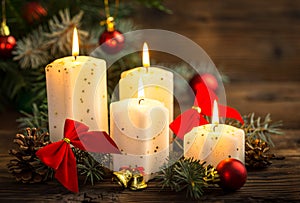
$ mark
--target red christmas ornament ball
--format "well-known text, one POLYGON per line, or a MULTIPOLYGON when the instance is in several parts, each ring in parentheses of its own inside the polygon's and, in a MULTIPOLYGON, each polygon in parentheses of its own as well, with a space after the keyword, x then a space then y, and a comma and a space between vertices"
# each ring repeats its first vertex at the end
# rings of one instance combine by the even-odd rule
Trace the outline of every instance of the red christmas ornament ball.
POLYGON ((12 51, 16 45, 16 40, 13 36, 9 35, 7 36, 0 36, 0 57, 3 59, 7 59, 11 57, 12 55, 12 51))
POLYGON ((31 1, 33 2, 27 2, 22 8, 22 16, 26 21, 27 22, 31 24, 32 23, 41 19, 41 17, 47 16, 47 11, 40 3, 36 1, 31 1))
POLYGON ((115 54, 122 50, 124 46, 125 41, 125 37, 124 36, 120 31, 116 30, 112 31, 104 31, 100 36, 99 40, 99 44, 103 50, 104 51, 109 54, 115 54))
POLYGON ((197 92, 199 84, 201 83, 205 83, 205 85, 209 88, 214 91, 218 88, 218 82, 216 78, 212 74, 206 73, 201 75, 199 74, 195 74, 192 79, 191 79, 189 84, 195 93, 197 92))
POLYGON ((236 159, 232 158, 228 158, 221 161, 216 168, 217 171, 220 177, 220 182, 219 184, 222 189, 226 191, 233 191, 237 190, 242 187, 245 183, 247 178, 247 171, 243 163, 236 159))

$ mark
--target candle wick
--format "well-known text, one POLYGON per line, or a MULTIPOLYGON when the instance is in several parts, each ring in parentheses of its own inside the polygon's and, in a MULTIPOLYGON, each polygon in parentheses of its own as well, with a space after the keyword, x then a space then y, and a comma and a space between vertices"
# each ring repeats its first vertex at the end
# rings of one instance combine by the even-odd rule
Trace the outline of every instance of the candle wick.
POLYGON ((140 106, 141 101, 144 101, 144 99, 140 99, 138 103, 139 103, 140 106))
POLYGON ((216 130, 215 128, 219 125, 217 124, 215 124, 213 128, 213 132, 217 131, 216 130))
POLYGON ((75 62, 77 58, 77 57, 75 54, 74 56, 75 62))

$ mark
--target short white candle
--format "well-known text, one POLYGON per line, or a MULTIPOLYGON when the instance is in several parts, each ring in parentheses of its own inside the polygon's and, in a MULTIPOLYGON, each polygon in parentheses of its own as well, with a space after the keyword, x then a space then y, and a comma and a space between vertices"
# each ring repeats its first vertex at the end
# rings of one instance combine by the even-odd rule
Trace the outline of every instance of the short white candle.
MULTIPOLYGON (((58 59, 46 66, 45 70, 46 74, 49 124, 50 138, 53 142, 61 140, 63 137, 63 131, 65 119, 70 118, 82 122, 90 127, 90 130, 99 130, 108 132, 107 98, 106 75, 106 63, 104 60, 86 56, 78 56, 79 51, 78 40, 77 38, 77 45, 73 43, 73 56, 66 57, 58 59)), ((74 31, 75 35, 72 40, 76 42, 76 31, 74 31)))
POLYGON ((244 164, 245 146, 245 135, 243 130, 232 126, 223 124, 219 124, 218 111, 218 106, 216 101, 214 101, 214 104, 212 120, 212 124, 208 124, 200 126, 194 128, 188 133, 184 137, 184 156, 188 158, 191 157, 204 161, 216 167, 221 160, 228 158, 234 158, 239 160, 244 164))
POLYGON ((169 144, 168 111, 161 102, 152 99, 144 98, 131 98, 111 103, 110 110, 110 132, 111 136, 114 140, 122 153, 122 155, 113 155, 113 160, 114 170, 117 171, 122 167, 143 167, 146 175, 144 180, 148 181, 152 173, 158 172, 166 161, 169 154, 169 144))

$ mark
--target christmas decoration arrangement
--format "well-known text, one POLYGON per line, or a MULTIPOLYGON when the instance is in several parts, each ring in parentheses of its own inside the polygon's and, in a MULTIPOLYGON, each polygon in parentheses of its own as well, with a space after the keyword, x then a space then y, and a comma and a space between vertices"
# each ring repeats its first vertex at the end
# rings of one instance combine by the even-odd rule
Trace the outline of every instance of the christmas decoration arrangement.
MULTIPOLYGON (((119 8, 123 6, 118 0, 112 1, 104 0, 100 6, 98 1, 91 1, 85 5, 88 13, 76 9, 84 1, 77 1, 69 8, 75 7, 75 13, 67 9, 60 9, 57 14, 51 16, 50 5, 34 2, 28 2, 22 6, 22 15, 27 25, 34 27, 27 36, 15 39, 9 32, 6 22, 5 0, 2 4, 1 45, 1 71, 5 73, 4 78, 0 83, 0 91, 8 98, 0 98, 2 108, 7 101, 14 101, 24 116, 18 120, 20 127, 25 129, 16 135, 13 141, 17 147, 8 152, 13 157, 8 164, 8 169, 18 182, 31 183, 50 181, 55 178, 68 190, 75 193, 79 192, 79 176, 84 177, 84 183, 89 182, 93 185, 107 177, 125 190, 145 190, 149 181, 156 181, 162 189, 170 189, 176 192, 185 191, 187 198, 198 199, 205 194, 207 187, 219 187, 226 191, 237 191, 247 182, 247 169, 259 169, 269 167, 276 156, 268 151, 274 146, 272 135, 281 133, 282 122, 273 122, 269 113, 265 118, 255 117, 254 113, 243 116, 235 109, 224 104, 218 97, 217 90, 222 79, 209 72, 194 73, 186 71, 185 65, 180 65, 174 68, 174 72, 150 64, 150 58, 147 43, 143 47, 142 67, 139 67, 141 57, 134 54, 121 58, 107 70, 106 60, 87 55, 100 44, 100 49, 110 57, 122 53, 127 40, 123 33, 133 29, 133 25, 127 21, 117 20, 118 16, 125 16, 119 8), (195 96, 193 105, 174 119, 174 90, 176 86, 174 79, 174 73, 181 75, 189 84, 195 96), (96 19, 104 19, 93 23, 95 30, 86 31, 80 26, 84 24, 82 19, 90 19, 101 10, 96 19), (170 147, 174 140, 181 151, 181 155, 172 157, 178 152, 170 147), (118 100, 110 101, 118 84, 118 100), (110 10, 114 10, 113 17, 110 10)), ((138 1, 155 6, 162 11, 170 12, 158 1, 138 1)), ((16 8, 10 4, 10 9, 16 8)))

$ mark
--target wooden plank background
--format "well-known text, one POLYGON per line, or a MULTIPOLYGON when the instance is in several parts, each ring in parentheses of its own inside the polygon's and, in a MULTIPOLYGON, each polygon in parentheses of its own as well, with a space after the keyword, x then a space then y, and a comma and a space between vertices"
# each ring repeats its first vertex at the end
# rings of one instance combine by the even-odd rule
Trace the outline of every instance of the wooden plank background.
POLYGON ((216 0, 212 1, 200 0, 185 1, 181 0, 167 0, 166 5, 173 11, 172 15, 162 13, 148 9, 141 9, 141 12, 137 12, 134 20, 139 24, 141 28, 162 29, 173 31, 183 35, 191 39, 201 46, 208 54, 212 59, 218 68, 222 70, 227 74, 235 81, 255 81, 259 80, 282 81, 300 81, 300 39, 299 35, 300 31, 300 0, 283 0, 265 1, 255 0, 251 1, 247 0, 216 0))
MULTIPOLYGON (((236 108, 243 114, 254 112, 261 116, 271 112, 273 120, 283 120, 285 135, 273 137, 276 147, 271 151, 278 155, 285 156, 285 160, 274 160, 272 165, 268 169, 257 171, 249 171, 248 180, 242 189, 234 193, 226 194, 218 188, 212 188, 208 190, 201 200, 207 202, 300 202, 300 115, 299 111, 300 105, 300 59, 299 55, 300 45, 300 0, 275 0, 271 1, 249 0, 216 0, 212 1, 202 0, 185 1, 181 0, 166 0, 166 5, 173 11, 172 15, 162 13, 151 9, 141 8, 133 18, 140 28, 165 29, 181 34, 191 39, 201 46, 213 60, 219 70, 231 78, 231 83, 225 85, 227 100, 228 104, 236 108)), ((7 171, 6 164, 10 158, 6 151, 12 147, 12 140, 17 128, 15 121, 19 114, 12 110, 0 114, 0 202, 16 201, 45 202, 134 202, 187 202, 184 193, 160 192, 155 182, 150 182, 148 189, 138 192, 124 191, 107 180, 103 183, 99 183, 94 187, 81 185, 79 194, 71 194, 55 181, 34 185, 17 184, 7 171)), ((154 52, 153 57, 159 62, 177 63, 180 59, 164 54, 154 52)))

